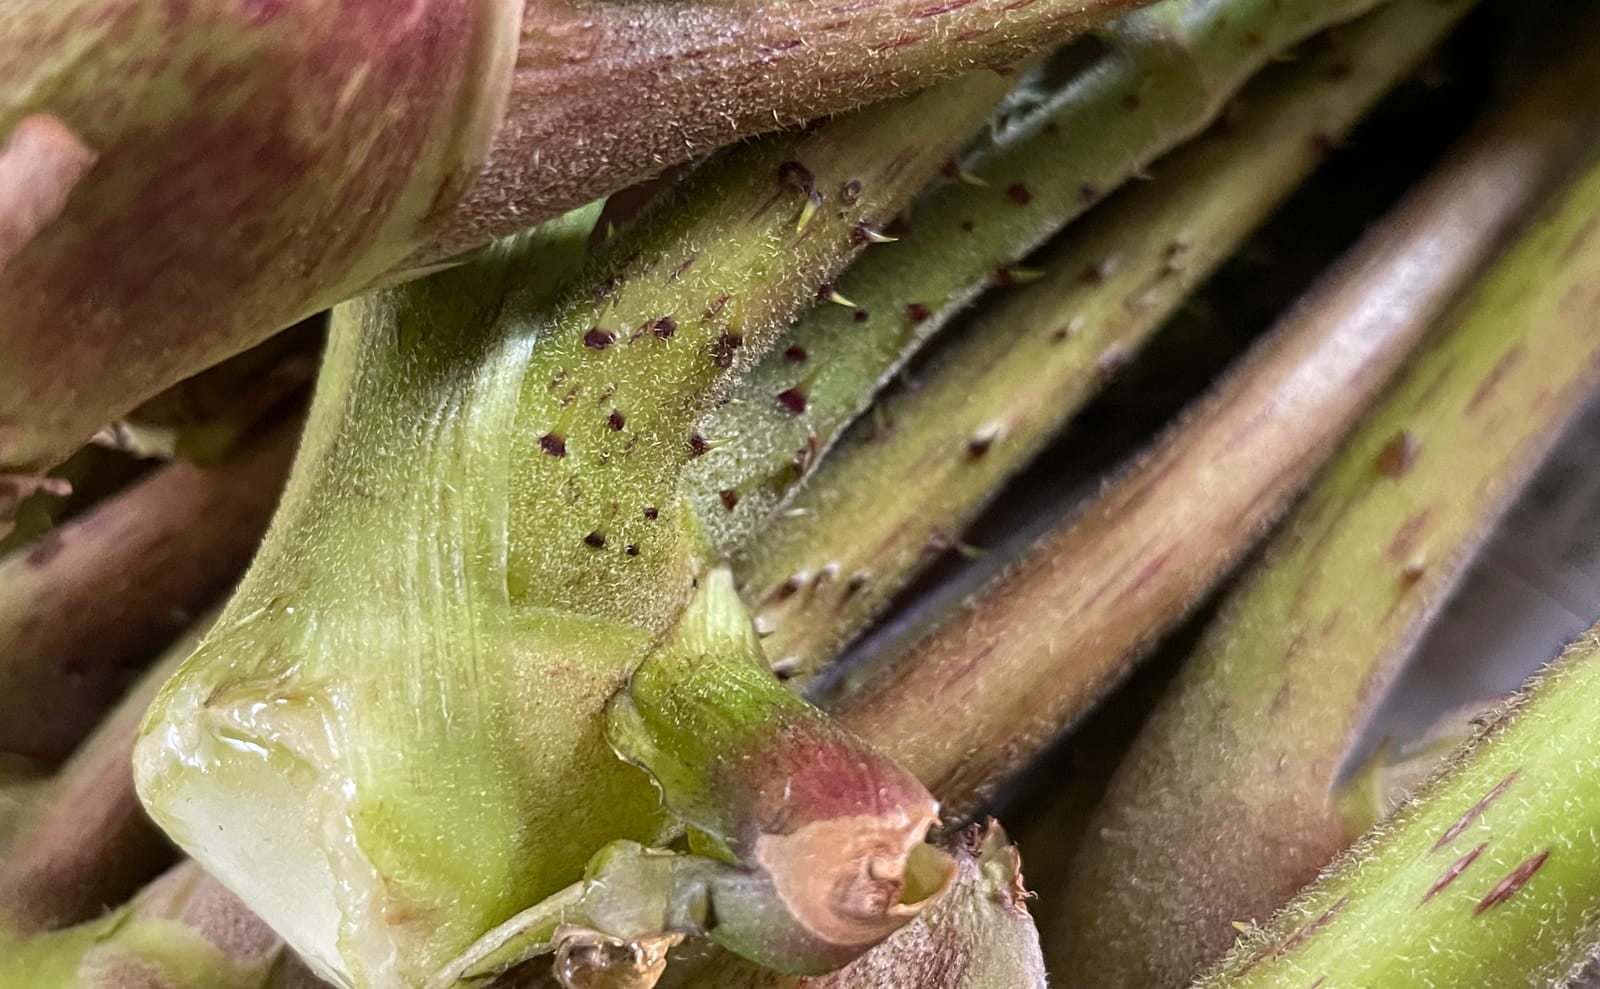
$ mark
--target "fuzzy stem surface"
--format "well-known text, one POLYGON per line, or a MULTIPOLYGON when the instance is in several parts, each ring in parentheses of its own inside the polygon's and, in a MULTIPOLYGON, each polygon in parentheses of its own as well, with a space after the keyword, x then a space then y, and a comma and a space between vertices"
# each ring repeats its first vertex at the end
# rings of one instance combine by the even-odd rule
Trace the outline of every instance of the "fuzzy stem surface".
POLYGON ((300 319, 379 284, 407 276, 738 139, 916 90, 971 68, 1001 65, 1132 6, 1132 0, 978 0, 950 3, 898 0, 833 7, 804 0, 780 3, 570 2, 563 0, 419 0, 397 13, 389 0, 155 4, 89 0, 16 0, 0 24, 9 57, 0 71, 0 353, 0 527, 29 477, 46 470, 138 403, 300 319))
POLYGON ((277 502, 302 423, 296 415, 270 428, 215 465, 172 463, 0 561, 0 750, 51 760, 64 758, 93 728, 134 677, 137 668, 191 617, 214 602, 248 564, 277 502))
MULTIPOLYGON (((1600 379, 1600 345, 1582 308, 1600 256, 1588 242, 1555 236, 1546 222, 1500 262, 1456 309, 1328 467, 1222 612, 1121 765, 1077 860, 1066 919, 1074 978, 1108 986, 1178 986, 1227 949, 1236 937, 1233 921, 1266 917, 1301 887, 1352 837, 1336 794, 1337 776, 1363 727, 1427 625, 1435 618, 1485 537, 1600 379)), ((1567 115, 1600 90, 1589 30, 1564 64, 1500 113, 1526 117, 1567 115)))
POLYGON ((1360 116, 1464 12, 1465 8, 1404 1, 1336 33, 1330 47, 1300 63, 1269 72, 1247 89, 1223 129, 1184 147, 1154 167, 1154 179, 1105 204, 1038 263, 1041 279, 1008 292, 918 374, 917 387, 881 399, 871 419, 857 423, 798 493, 739 557, 741 584, 765 634, 764 645, 777 666, 801 683, 811 677, 931 559, 930 549, 956 541, 967 522, 1156 331, 1190 293, 1313 168, 1360 116))
MULTIPOLYGON (((340 308, 305 441, 280 513, 248 576, 207 640, 157 701, 134 756, 141 796, 162 827, 272 924, 321 974, 349 987, 424 984, 501 924, 583 879, 588 861, 613 842, 650 848, 682 831, 650 783, 671 777, 665 759, 613 752, 611 699, 627 695, 646 721, 671 735, 673 719, 653 717, 673 695, 626 689, 681 660, 686 621, 711 612, 720 632, 703 652, 705 675, 729 688, 700 692, 702 717, 737 723, 793 701, 772 676, 749 680, 754 644, 742 605, 711 595, 715 563, 680 492, 683 468, 709 446, 694 425, 854 250, 849 231, 897 212, 1004 94, 1005 80, 983 71, 900 101, 740 148, 690 181, 569 280, 593 215, 506 245, 474 264, 340 308), (842 198, 833 191, 854 180, 860 194, 842 198)), ((811 900, 781 891, 794 870, 759 867, 769 824, 755 812, 722 820, 731 834, 694 819, 708 840, 695 859, 723 868, 715 877, 791 922, 811 900)), ((796 810, 825 820, 876 794, 904 834, 927 827, 932 799, 908 776, 854 744, 856 774, 840 774, 826 804, 796 810)), ((896 887, 910 849, 903 840, 896 859, 819 844, 812 875, 896 887)), ((686 907, 658 915, 694 921, 704 876, 671 866, 647 893, 686 907)), ((768 751, 780 765, 822 717, 808 706, 778 720, 794 734, 767 733, 768 751)), ((814 946, 844 946, 801 921, 788 964, 815 966, 814 946)), ((719 799, 772 781, 730 772, 718 778, 719 799)), ((845 901, 864 916, 897 904, 897 890, 845 901)))
MULTIPOLYGON (((1593 864, 1600 852, 1600 789, 1588 784, 1597 770, 1594 746, 1600 709, 1600 630, 1591 630, 1520 698, 1503 709, 1494 723, 1409 805, 1342 855, 1325 874, 1264 927, 1251 931, 1217 967, 1194 984, 1200 989, 1311 986, 1339 989, 1384 985, 1562 986, 1589 958, 1600 913, 1600 882, 1593 864)), ((1592 219, 1598 183, 1589 181, 1581 224, 1592 219)), ((1577 235, 1578 224, 1564 225, 1568 239, 1577 235)))
MULTIPOLYGON (((847 424, 865 409, 872 396, 919 347, 983 291, 1029 281, 1039 272, 1018 266, 1028 252, 1161 154, 1205 127, 1248 78, 1301 39, 1331 24, 1355 17, 1375 6, 1374 0, 1295 0, 1291 2, 1166 0, 1120 19, 1098 34, 1106 51, 960 169, 960 178, 931 190, 893 230, 901 241, 877 248, 839 278, 833 297, 846 303, 815 308, 789 332, 785 348, 755 367, 701 427, 706 436, 733 440, 696 466, 691 476, 696 503, 717 546, 737 560, 820 461, 847 424)), ((840 615, 826 624, 844 638, 860 628, 840 615)))
POLYGON ((918 645, 871 670, 839 710, 846 723, 900 757, 950 807, 969 808, 1105 693, 1153 641, 1226 573, 1284 508, 1446 307, 1546 191, 1567 174, 1588 143, 1589 121, 1582 116, 1526 117, 1511 115, 1481 130, 1358 244, 1211 394, 1071 520, 918 645))

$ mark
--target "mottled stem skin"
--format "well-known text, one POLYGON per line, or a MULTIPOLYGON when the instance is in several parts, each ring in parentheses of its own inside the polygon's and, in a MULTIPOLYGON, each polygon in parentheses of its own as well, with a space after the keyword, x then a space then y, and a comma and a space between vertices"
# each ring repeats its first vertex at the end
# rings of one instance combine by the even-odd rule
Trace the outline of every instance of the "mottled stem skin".
POLYGON ((221 462, 207 466, 172 463, 0 561, 0 749, 51 760, 65 757, 119 697, 144 661, 200 611, 214 603, 244 569, 260 541, 282 488, 301 425, 297 416, 272 427, 221 462))
POLYGON ((1152 641, 1231 568, 1283 509, 1455 295, 1586 145, 1587 129, 1580 120, 1518 119, 1466 146, 1358 245, 1211 394, 1067 524, 1052 534, 921 643, 875 668, 839 711, 845 722, 903 760, 950 807, 969 808, 1100 698, 1152 641))
POLYGON ((1375 0, 1206 0, 1166 0, 1114 22, 1102 34, 1109 50, 967 165, 968 178, 931 190, 892 231, 902 239, 872 252, 838 280, 837 296, 850 304, 817 307, 791 331, 785 348, 757 366, 701 428, 708 437, 739 437, 739 442, 712 452, 693 472, 694 497, 716 544, 730 556, 750 545, 852 419, 915 350, 984 290, 1024 282, 1038 273, 1015 267, 1028 252, 1161 154, 1205 127, 1246 79, 1301 38, 1372 8, 1375 0))
MULTIPOLYGON (((1600 729, 1600 628, 1587 633, 1442 774, 1409 805, 1342 855, 1317 882, 1262 928, 1250 932, 1217 967, 1195 984, 1200 989, 1363 989, 1374 986, 1560 986, 1591 957, 1600 910, 1600 788, 1592 784, 1600 767, 1594 743, 1600 729)), ((1581 215, 1570 213, 1558 223, 1568 241, 1592 220, 1600 201, 1600 183, 1587 180, 1581 215)), ((1597 304, 1592 281, 1581 290, 1585 311, 1597 304)))
MULTIPOLYGON (((244 582, 210 636, 156 703, 134 756, 141 797, 165 830, 251 905, 325 976, 360 989, 424 983, 494 927, 582 878, 587 860, 614 838, 654 845, 677 829, 645 774, 616 758, 605 735, 607 702, 672 632, 712 562, 679 489, 684 467, 708 447, 694 424, 855 250, 850 231, 896 213, 1005 93, 1005 79, 981 71, 916 96, 742 147, 707 167, 560 290, 551 287, 589 234, 578 219, 503 247, 474 264, 339 308, 301 454, 276 521, 244 582), (853 180, 862 192, 843 200, 834 191, 853 180)), ((724 619, 749 626, 741 606, 724 619)))
POLYGON ((48 797, 41 801, 0 858, 0 923, 16 932, 51 930, 87 920, 122 902, 171 858, 170 846, 145 815, 134 792, 131 758, 138 727, 159 689, 197 645, 215 614, 200 620, 166 650, 161 659, 146 672, 53 779, 48 797))
POLYGON ((118 415, 171 384, 370 284, 413 249, 425 220, 472 182, 501 122, 516 46, 520 3, 479 0, 249 2, 126 0, 13 0, 0 15, 6 58, 0 65, 0 175, 8 176, 0 210, 0 474, 48 469, 118 415))
MULTIPOLYGON (((1323 474, 1223 610, 1121 765, 1083 845, 1071 879, 1063 935, 1071 981, 1110 987, 1180 986, 1234 943, 1236 921, 1264 918, 1307 883, 1351 837, 1336 791, 1336 777, 1372 711, 1499 517, 1600 380, 1600 336, 1594 332, 1599 245, 1571 221, 1540 224, 1457 308, 1323 474)), ((1600 70, 1591 56, 1598 32, 1589 29, 1557 72, 1499 112, 1501 119, 1597 119, 1600 70)))
POLYGON ((0 477, 44 471, 140 401, 315 311, 749 135, 915 90, 974 66, 999 65, 1132 5, 1133 0, 883 0, 832 7, 815 2, 708 4, 491 0, 12 0, 0 17, 7 58, 0 68, 0 367, 0 477))
POLYGON ((1336 34, 1332 45, 1306 61, 1270 72, 1246 90, 1224 129, 1199 139, 1154 167, 1154 181, 1130 190, 1092 214, 1039 264, 1040 280, 1005 294, 918 376, 918 387, 881 399, 871 420, 857 423, 799 492, 740 557, 740 579, 774 663, 801 683, 814 674, 944 546, 952 542, 981 507, 1161 325, 1186 297, 1320 160, 1329 148, 1466 8, 1428 2, 1395 4, 1336 34))

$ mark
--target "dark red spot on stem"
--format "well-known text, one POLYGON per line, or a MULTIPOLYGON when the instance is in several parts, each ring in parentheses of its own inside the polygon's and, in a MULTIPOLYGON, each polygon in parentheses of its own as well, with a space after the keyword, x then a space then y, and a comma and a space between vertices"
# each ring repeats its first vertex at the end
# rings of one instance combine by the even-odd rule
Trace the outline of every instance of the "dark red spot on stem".
POLYGON ((564 457, 566 453, 566 446, 564 438, 554 432, 546 434, 540 438, 539 443, 540 448, 545 454, 556 457, 564 457))
POLYGON ((1479 857, 1486 847, 1487 842, 1478 845, 1459 858, 1446 869, 1434 882, 1426 892, 1421 901, 1427 903, 1456 879, 1479 857))
POLYGON ((615 343, 615 333, 596 327, 589 330, 583 337, 583 343, 586 348, 598 351, 607 349, 615 343))
POLYGON ((815 181, 813 174, 803 165, 796 161, 785 161, 778 166, 778 181, 780 188, 787 192, 808 194, 814 189, 815 181))
POLYGON ((606 543, 604 535, 597 531, 593 531, 584 537, 584 543, 592 548, 599 549, 604 547, 606 543))
POLYGON ((784 410, 793 415, 799 415, 805 412, 807 405, 807 397, 804 391, 798 387, 793 387, 780 392, 776 397, 777 402, 784 410))
POLYGON ((1518 771, 1513 771, 1496 784, 1487 794, 1471 807, 1454 823, 1446 830, 1432 847, 1430 853, 1437 852, 1452 842, 1468 829, 1510 786, 1518 775, 1518 771))
POLYGON ((1522 355, 1522 344, 1517 344, 1505 353, 1477 388, 1466 406, 1467 412, 1473 412, 1490 397, 1502 379, 1520 360, 1522 355))
POLYGON ((30 567, 42 567, 55 557, 64 548, 65 540, 59 531, 47 533, 38 539, 26 552, 25 561, 30 567))
POLYGON ((694 263, 697 258, 697 254, 690 254, 681 261, 673 270, 669 275, 667 280, 669 283, 677 281, 680 276, 694 263))
POLYGON ((1408 430, 1401 430, 1381 449, 1375 461, 1379 473, 1387 477, 1398 478, 1409 472, 1420 452, 1420 442, 1416 436, 1408 430))
POLYGON ((1314 934, 1328 925, 1342 909, 1349 904, 1349 896, 1342 898, 1284 942, 1277 950, 1276 954, 1282 956, 1294 950, 1303 944, 1314 934))
POLYGON ((1026 205, 1030 203, 1032 198, 1031 190, 1023 183, 1013 183, 1007 187, 1005 191, 1008 198, 1018 205, 1026 205))
POLYGON ((915 19, 922 19, 936 16, 958 10, 971 4, 975 0, 946 0, 944 2, 912 11, 911 16, 915 19))
POLYGON ((607 418, 607 424, 610 429, 614 431, 619 431, 623 429, 625 425, 625 418, 621 412, 617 410, 612 410, 607 418))
POLYGON ((743 339, 741 335, 730 333, 724 333, 713 343, 710 351, 713 364, 719 368, 725 369, 730 368, 734 360, 735 352, 743 345, 743 339))
POLYGON ((1476 917, 1510 899, 1540 870, 1550 856, 1550 850, 1546 849, 1520 864, 1485 895, 1474 908, 1472 916, 1476 917))
POLYGON ((918 302, 914 302, 906 305, 906 315, 913 324, 920 324, 929 318, 932 314, 930 308, 925 304, 918 302))

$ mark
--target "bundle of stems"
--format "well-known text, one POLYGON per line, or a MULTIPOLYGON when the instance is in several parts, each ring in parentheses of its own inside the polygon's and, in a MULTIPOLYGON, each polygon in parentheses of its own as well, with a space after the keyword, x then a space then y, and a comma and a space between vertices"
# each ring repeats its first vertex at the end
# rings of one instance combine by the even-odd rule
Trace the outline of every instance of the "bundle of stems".
MULTIPOLYGON (((1329 987, 1401 984, 1561 985, 1591 956, 1600 901, 1596 870, 1595 788, 1588 785, 1595 770, 1596 654, 1600 647, 1600 630, 1591 630, 1522 696, 1515 701, 1414 802, 1343 854, 1320 879, 1264 927, 1250 933, 1198 987, 1301 986, 1320 979, 1329 987)), ((1593 201, 1583 208, 1581 224, 1593 217, 1593 201)), ((1569 242, 1577 227, 1569 224, 1563 232, 1569 242)))
POLYGON ((205 617, 177 638, 55 775, 47 792, 30 798, 28 812, 0 862, 0 927, 13 934, 57 929, 88 920, 123 901, 170 860, 170 848, 142 812, 133 789, 131 757, 137 729, 158 690, 192 652, 215 617, 205 617))
MULTIPOLYGON (((11 629, 2 750, 65 763, 50 784, 6 790, 24 806, 0 864, 0 982, 49 989, 425 989, 562 985, 566 989, 1042 989, 1044 964, 1016 853, 997 826, 954 828, 1095 701, 1252 547, 1410 358, 1413 367, 1337 456, 1134 750, 1085 858, 1076 941, 1103 925, 1108 966, 1083 953, 1085 980, 1179 981, 1231 936, 1232 889, 1145 905, 1213 843, 1211 816, 1180 822, 1139 795, 1184 780, 1207 813, 1237 775, 1267 810, 1225 821, 1234 848, 1285 827, 1298 845, 1241 885, 1265 913, 1350 836, 1332 778, 1370 703, 1506 501, 1600 372, 1580 317, 1600 304, 1591 274, 1600 172, 1592 168, 1487 275, 1416 358, 1422 334, 1594 145, 1596 67, 1559 60, 1489 118, 1202 400, 1066 523, 909 650, 868 663, 814 707, 803 688, 1065 423, 1471 6, 1463 0, 1164 0, 1050 56, 1040 46, 1136 2, 646 8, 422 0, 400 15, 363 4, 167 5, 164 59, 128 61, 157 25, 155 6, 24 2, 0 36, 62 39, 0 69, 0 134, 0 301, 22 315, 0 337, 20 358, 0 374, 0 472, 12 500, 99 426, 185 375, 341 298, 323 367, 286 492, 250 569, 226 606, 175 644, 91 734, 159 621, 203 607, 257 539, 296 432, 282 423, 215 464, 172 464, 0 563, 0 635, 11 629), (913 88, 922 91, 729 148, 692 169, 621 230, 597 231, 598 202, 476 250, 486 241, 740 136, 913 88), (1271 662, 1296 627, 1337 660, 1234 680, 1241 641, 1271 662), (917 388, 878 395, 922 346, 976 299, 985 308, 919 370, 917 388), (234 237, 224 263, 202 270, 193 225, 225 222, 234 237), (1384 612, 1345 646, 1318 601, 1384 612), (104 597, 129 610, 110 642, 73 616, 104 597), (171 859, 135 799, 189 859, 104 914, 171 859), (1221 725, 1238 748, 1218 766, 1192 767, 1221 725), (1293 591, 1356 570, 1369 576, 1310 600, 1293 591), (1288 66, 1266 64, 1333 24, 1344 25, 1288 66), (163 208, 199 185, 212 190, 186 218, 163 208), (73 327, 58 354, 39 344, 48 319, 73 327), (1250 80, 1223 126, 1156 161, 1208 125, 1250 80), (82 290, 88 258, 107 258, 101 291, 82 290), (1113 846, 1141 827, 1154 834, 1125 861, 1113 846), (127 103, 103 99, 111 71, 127 77, 127 103), (1092 207, 1048 252, 1033 249, 1092 207), (91 370, 106 387, 73 401, 91 370), (1211 704, 1253 690, 1259 704, 1211 704)), ((1600 909, 1586 794, 1593 637, 1411 805, 1209 975, 1204 986, 1452 983, 1497 949, 1494 984, 1556 978, 1579 963, 1600 909)), ((111 437, 148 450, 141 425, 111 437)))
POLYGON ((708 4, 479 0, 420 0, 398 13, 388 1, 124 3, 119 0, 17 0, 0 18, 0 286, 0 345, 12 359, 0 365, 0 476, 41 472, 140 401, 301 318, 375 285, 416 272, 737 139, 911 91, 977 66, 998 66, 1133 5, 1133 0, 932 3, 910 0, 833 8, 809 2, 708 4))
MULTIPOLYGON (((1488 532, 1600 380, 1600 349, 1582 293, 1600 259, 1588 242, 1555 237, 1548 222, 1536 228, 1459 305, 1334 459, 1234 594, 1127 756, 1088 832, 1072 881, 1063 934, 1072 981, 1107 986, 1180 986, 1234 942, 1236 921, 1269 916, 1371 822, 1372 806, 1340 800, 1339 776, 1369 717, 1488 532)), ((1600 24, 1592 24, 1541 83, 1547 107, 1600 91, 1590 47, 1600 24)))
POLYGON ((303 422, 292 415, 244 443, 232 454, 209 466, 180 461, 166 466, 0 560, 0 749, 53 761, 67 755, 100 719, 151 653, 214 601, 238 578, 255 550, 275 506, 303 422))
POLYGON ((1537 113, 1515 106, 1491 118, 1350 253, 1206 399, 1088 505, 914 647, 865 671, 839 706, 840 718, 862 734, 903 737, 911 744, 901 757, 951 808, 971 808, 1104 694, 1139 655, 1227 572, 1282 511, 1428 329, 1531 206, 1568 172, 1587 146, 1592 124, 1573 91, 1546 96, 1531 95, 1537 113), (952 719, 934 721, 908 713, 917 709, 950 711, 952 719))
POLYGON ((929 548, 952 543, 995 491, 1014 475, 1161 325, 1323 157, 1372 103, 1417 62, 1466 8, 1401 2, 1341 31, 1317 54, 1268 74, 1230 110, 1227 124, 1155 165, 1152 180, 1103 205, 1035 262, 1037 281, 1008 291, 917 373, 917 387, 880 399, 871 419, 857 424, 756 540, 736 557, 736 570, 764 632, 769 656, 800 683, 814 675, 933 557, 929 548))
POLYGON ((590 221, 578 218, 452 272, 340 309, 295 475, 265 546, 212 633, 157 700, 134 758, 142 798, 165 830, 252 906, 324 975, 348 986, 446 983, 510 961, 523 944, 556 948, 550 917, 585 920, 608 934, 641 941, 710 926, 711 936, 770 965, 805 971, 837 967, 909 920, 947 874, 920 842, 936 806, 919 784, 789 693, 766 673, 747 618, 680 493, 679 477, 708 442, 694 428, 737 371, 772 345, 790 318, 855 250, 859 224, 883 225, 978 125, 1007 85, 984 71, 908 99, 739 149, 614 242, 551 301, 559 257, 580 255, 590 221), (655 854, 687 825, 694 829, 682 854, 655 854), (607 898, 623 873, 642 887, 607 898), (736 752, 737 773, 715 769, 736 752))
MULTIPOLYGON (((767 525, 882 385, 933 335, 987 288, 1004 292, 1041 274, 1023 261, 1043 240, 1144 169, 1157 156, 1205 128, 1246 80, 1306 36, 1372 9, 1372 0, 1272 3, 1164 0, 1094 32, 1104 51, 1053 93, 1037 94, 1039 105, 1012 122, 992 145, 982 146, 957 166, 954 179, 926 194, 891 228, 899 243, 868 254, 828 288, 833 305, 814 308, 789 331, 784 348, 753 368, 700 427, 707 438, 728 440, 694 467, 689 483, 716 546, 742 568, 744 555, 763 543, 767 525)), ((833 650, 861 626, 848 610, 823 623, 798 625, 834 638, 820 647, 833 650)), ((768 642, 778 659, 805 665, 810 656, 790 654, 783 628, 768 642)), ((745 588, 752 601, 777 588, 773 585, 745 588)), ((1466 10, 1462 3, 1442 5, 1442 20, 1466 10)))

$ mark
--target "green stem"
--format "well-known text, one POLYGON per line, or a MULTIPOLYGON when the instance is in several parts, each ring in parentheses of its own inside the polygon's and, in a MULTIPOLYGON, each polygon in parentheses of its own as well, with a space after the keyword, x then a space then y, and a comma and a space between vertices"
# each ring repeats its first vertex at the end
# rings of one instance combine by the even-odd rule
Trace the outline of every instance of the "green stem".
MULTIPOLYGON (((1066 923, 1074 981, 1110 986, 1179 986, 1234 942, 1234 921, 1265 917, 1313 877, 1351 837, 1335 793, 1336 778, 1374 706, 1384 695, 1423 629, 1435 618, 1485 536, 1600 380, 1600 337, 1592 332, 1584 291, 1600 270, 1600 246, 1571 237, 1579 221, 1567 218, 1539 226, 1489 272, 1346 443, 1222 612, 1123 762, 1077 861, 1066 923)), ((1590 53, 1600 34, 1591 29, 1535 91, 1501 111, 1521 118, 1597 110, 1600 72, 1590 53)), ((1571 217, 1587 216, 1593 200, 1570 203, 1571 217)))
MULTIPOLYGON (((1593 865, 1600 853, 1600 789, 1588 784, 1599 769, 1592 741, 1600 729, 1600 630, 1592 630, 1547 673, 1409 806, 1342 856, 1319 880, 1264 928, 1252 932, 1197 986, 1201 989, 1236 989, 1317 985, 1322 989, 1346 989, 1382 985, 1560 985, 1593 951, 1595 918, 1600 915, 1600 877, 1593 865)), ((1594 216, 1600 184, 1591 179, 1579 194, 1587 201, 1577 223, 1560 223, 1569 239, 1594 216)), ((1582 289, 1586 308, 1599 304, 1591 282, 1582 289)))
MULTIPOLYGON (((619 760, 607 735, 611 698, 681 661, 686 623, 713 603, 721 633, 703 656, 705 717, 736 720, 781 710, 777 755, 801 759, 822 715, 794 701, 770 675, 747 676, 760 656, 742 606, 714 598, 716 568, 679 490, 684 468, 707 447, 694 425, 855 249, 850 231, 894 214, 1004 94, 1004 80, 979 72, 907 99, 743 147, 703 170, 557 293, 547 262, 564 272, 588 235, 586 219, 531 235, 472 265, 339 309, 307 435, 281 511, 248 576, 211 635, 158 700, 134 756, 141 797, 164 829, 283 934, 320 971, 356 988, 424 983, 496 926, 582 878, 587 863, 614 842, 661 845, 681 831, 664 761, 632 751, 646 773, 619 760), (663 784, 665 809, 647 772, 663 784)), ((920 785, 858 745, 850 750, 875 771, 835 780, 827 808, 789 808, 821 819, 857 806, 920 836, 933 807, 920 785)), ((719 826, 694 818, 711 846, 693 858, 781 887, 757 850, 775 822, 737 813, 719 826)), ((880 858, 836 845, 811 863, 814 875, 897 886, 910 851, 880 858)), ((744 787, 772 786, 752 765, 719 778, 713 803, 744 787)), ((643 690, 626 694, 647 722, 673 696, 643 690)), ((798 940, 790 965, 815 964, 798 940)), ((892 895, 863 901, 888 911, 892 895)))
POLYGON ((1500 116, 1419 187, 1203 402, 1080 512, 921 644, 871 671, 840 711, 847 724, 905 762, 948 806, 967 809, 1100 698, 1151 642, 1235 564, 1266 526, 1274 520, 1458 291, 1588 144, 1590 121, 1582 115, 1554 108, 1547 114, 1500 116))
POLYGON ((1001 298, 918 375, 918 387, 881 399, 870 422, 859 422, 741 558, 740 585, 755 609, 769 656, 789 675, 806 680, 831 659, 930 560, 929 547, 954 540, 995 491, 1028 461, 1272 210, 1322 159, 1322 149, 1340 138, 1378 97, 1417 61, 1466 8, 1404 1, 1336 34, 1330 48, 1294 65, 1271 71, 1247 89, 1224 131, 1204 136, 1156 165, 1153 182, 1131 189, 1090 216, 1040 263, 1042 278, 1001 298))
POLYGON ((1164 152, 1205 127, 1247 78, 1300 40, 1321 29, 1372 9, 1376 0, 1225 0, 1166 0, 1115 22, 1100 33, 1109 50, 969 165, 978 180, 945 184, 917 202, 899 242, 876 249, 838 280, 837 293, 851 304, 818 307, 791 330, 784 350, 757 366, 701 428, 710 439, 738 439, 707 457, 691 474, 694 498, 716 545, 731 556, 751 545, 779 507, 876 391, 919 346, 985 289, 1026 280, 1037 273, 1015 267, 1033 248, 1164 152))

